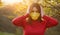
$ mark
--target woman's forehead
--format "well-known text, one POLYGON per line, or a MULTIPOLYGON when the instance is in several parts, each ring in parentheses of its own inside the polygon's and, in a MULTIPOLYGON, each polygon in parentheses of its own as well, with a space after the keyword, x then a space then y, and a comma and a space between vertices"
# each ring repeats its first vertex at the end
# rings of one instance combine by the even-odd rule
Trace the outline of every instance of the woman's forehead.
POLYGON ((37 8, 35 7, 33 7, 33 10, 37 10, 37 8))
POLYGON ((33 7, 31 8, 38 8, 35 6, 33 7))

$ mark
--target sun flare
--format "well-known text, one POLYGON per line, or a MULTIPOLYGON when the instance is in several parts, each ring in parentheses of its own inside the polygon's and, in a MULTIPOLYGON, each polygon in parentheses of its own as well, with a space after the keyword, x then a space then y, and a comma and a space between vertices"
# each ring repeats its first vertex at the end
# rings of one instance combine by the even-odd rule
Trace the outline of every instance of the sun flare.
POLYGON ((2 0, 2 3, 6 5, 8 4, 12 4, 22 2, 24 0, 2 0))

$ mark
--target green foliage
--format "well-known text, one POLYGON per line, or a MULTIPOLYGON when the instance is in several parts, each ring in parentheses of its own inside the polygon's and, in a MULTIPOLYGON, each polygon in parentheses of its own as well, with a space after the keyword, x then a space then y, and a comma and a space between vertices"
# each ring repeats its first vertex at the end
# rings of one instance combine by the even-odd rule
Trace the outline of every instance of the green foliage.
POLYGON ((13 35, 15 34, 4 32, 0 32, 0 35, 13 35))

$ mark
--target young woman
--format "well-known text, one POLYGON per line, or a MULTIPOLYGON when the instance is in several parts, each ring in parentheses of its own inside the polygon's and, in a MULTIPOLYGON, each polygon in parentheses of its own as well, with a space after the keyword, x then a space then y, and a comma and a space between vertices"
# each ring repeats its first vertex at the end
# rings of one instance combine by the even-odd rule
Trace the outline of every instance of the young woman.
POLYGON ((20 27, 24 28, 23 29, 23 34, 26 35, 44 35, 44 33, 46 29, 57 25, 58 23, 59 22, 55 19, 51 17, 44 15, 42 17, 42 9, 40 5, 36 3, 35 3, 31 5, 30 6, 28 10, 29 14, 28 12, 26 15, 18 17, 12 20, 12 23, 17 26, 20 27))

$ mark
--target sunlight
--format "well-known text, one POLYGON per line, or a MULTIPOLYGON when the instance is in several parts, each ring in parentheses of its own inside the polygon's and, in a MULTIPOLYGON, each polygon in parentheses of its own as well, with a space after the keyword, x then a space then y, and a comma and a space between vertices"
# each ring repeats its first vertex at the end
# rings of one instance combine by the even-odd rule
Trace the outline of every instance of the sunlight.
POLYGON ((22 2, 24 1, 22 0, 2 0, 2 3, 6 5, 11 4, 22 2))

